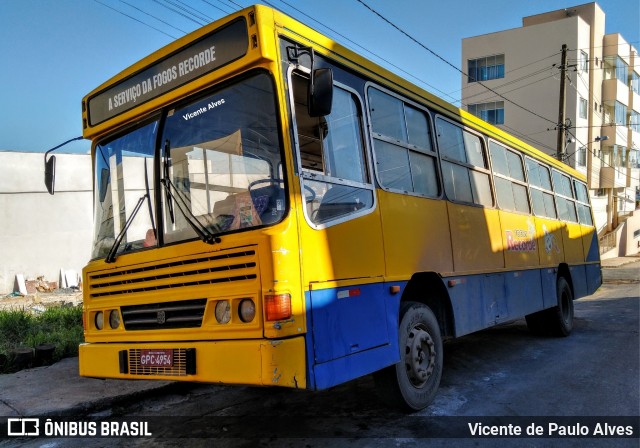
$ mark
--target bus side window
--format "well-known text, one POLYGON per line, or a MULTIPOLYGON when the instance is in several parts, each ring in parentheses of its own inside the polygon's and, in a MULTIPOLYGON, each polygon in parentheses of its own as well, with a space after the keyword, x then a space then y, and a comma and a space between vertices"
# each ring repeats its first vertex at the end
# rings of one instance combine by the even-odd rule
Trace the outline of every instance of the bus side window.
POLYGON ((389 94, 383 92, 374 88, 368 88, 369 107, 378 179, 382 187, 434 197, 439 196, 439 185, 436 166, 436 153, 432 147, 429 120, 426 113, 389 94))
POLYGON ((361 123, 361 110, 355 95, 344 89, 334 85, 332 113, 324 117, 311 117, 308 112, 306 95, 308 80, 300 75, 292 74, 294 104, 299 150, 307 215, 313 224, 321 224, 331 221, 345 218, 361 210, 370 209, 373 205, 373 190, 366 165, 361 123))
POLYGON ((503 146, 491 141, 489 145, 494 175, 494 179, 498 204, 501 209, 511 211, 517 211, 525 213, 530 213, 527 190, 522 163, 520 156, 503 146))
POLYGON ((593 226, 592 214, 591 213, 591 208, 589 204, 589 199, 587 190, 586 185, 576 180, 573 180, 574 185, 576 194, 577 201, 576 206, 577 206, 578 216, 580 223, 589 226, 593 226))
POLYGON ((574 222, 578 222, 573 191, 569 177, 555 170, 552 170, 553 187, 556 194, 556 200, 559 218, 566 221, 574 222))
POLYGON ((449 199, 461 202, 472 203, 489 207, 493 205, 487 160, 480 137, 467 131, 456 125, 442 119, 438 118, 436 122, 438 145, 442 159, 442 168, 445 191, 449 199))
POLYGON ((557 218, 554 195, 553 196, 549 169, 535 161, 527 158, 526 163, 529 184, 533 210, 536 216, 552 218, 557 218))

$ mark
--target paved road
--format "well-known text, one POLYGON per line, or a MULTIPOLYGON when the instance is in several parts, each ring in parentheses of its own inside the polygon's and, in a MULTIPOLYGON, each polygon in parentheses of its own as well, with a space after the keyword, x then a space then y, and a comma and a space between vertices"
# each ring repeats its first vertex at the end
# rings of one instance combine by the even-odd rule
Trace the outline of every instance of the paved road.
POLYGON ((27 441, 23 446, 33 447, 134 446, 216 446, 350 447, 477 446, 597 446, 638 446, 638 439, 583 439, 571 437, 548 439, 466 439, 437 438, 451 435, 451 426, 466 429, 466 424, 481 420, 477 416, 497 416, 504 423, 526 424, 537 421, 535 416, 548 416, 544 423, 571 415, 567 422, 592 424, 605 416, 636 416, 640 416, 639 373, 640 344, 639 339, 639 285, 634 276, 639 272, 636 264, 604 272, 609 281, 596 294, 575 302, 575 332, 568 338, 537 338, 529 333, 523 320, 471 335, 445 344, 445 367, 440 392, 432 406, 418 414, 406 415, 387 409, 377 399, 372 378, 366 377, 329 390, 315 393, 296 390, 180 384, 140 401, 125 403, 96 416, 149 420, 155 436, 151 439, 56 439, 27 441), (612 271, 631 270, 622 277, 612 271), (214 442, 202 440, 207 437, 217 438, 214 442))

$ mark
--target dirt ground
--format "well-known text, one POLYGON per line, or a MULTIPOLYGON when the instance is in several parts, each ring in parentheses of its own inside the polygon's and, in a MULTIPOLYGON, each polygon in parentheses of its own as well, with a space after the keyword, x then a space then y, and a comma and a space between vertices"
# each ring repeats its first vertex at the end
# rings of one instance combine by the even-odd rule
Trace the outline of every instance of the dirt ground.
POLYGON ((21 295, 17 296, 11 295, 0 296, 0 310, 27 310, 35 313, 42 312, 47 308, 54 306, 75 306, 82 303, 82 291, 75 291, 68 289, 63 289, 48 293, 38 292, 24 296, 21 295))

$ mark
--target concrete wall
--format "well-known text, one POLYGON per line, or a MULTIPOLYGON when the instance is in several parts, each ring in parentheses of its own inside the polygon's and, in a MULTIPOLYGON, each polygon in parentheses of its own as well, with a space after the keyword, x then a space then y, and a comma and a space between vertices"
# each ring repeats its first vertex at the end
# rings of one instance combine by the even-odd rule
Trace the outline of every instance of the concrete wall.
POLYGON ((619 256, 625 256, 639 254, 640 252, 640 235, 634 235, 640 228, 640 210, 635 210, 624 223, 619 244, 619 256))
POLYGON ((58 281, 60 269, 73 269, 79 273, 89 259, 93 232, 91 156, 84 154, 57 154, 56 193, 53 197, 48 194, 44 185, 44 164, 43 153, 0 152, 0 295, 13 291, 16 273, 34 279, 43 274, 48 281, 58 281))

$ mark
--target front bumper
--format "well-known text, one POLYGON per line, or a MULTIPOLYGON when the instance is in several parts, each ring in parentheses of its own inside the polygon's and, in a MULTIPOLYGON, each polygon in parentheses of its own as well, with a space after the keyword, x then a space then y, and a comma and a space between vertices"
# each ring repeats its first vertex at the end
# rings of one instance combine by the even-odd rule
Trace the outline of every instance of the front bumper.
POLYGON ((278 386, 296 388, 306 388, 305 351, 305 338, 301 336, 287 339, 274 340, 195 341, 191 342, 87 343, 80 345, 79 356, 80 375, 86 377, 128 379, 146 379, 268 386, 278 386), (174 358, 172 367, 148 367, 140 365, 140 350, 173 350, 174 358))

